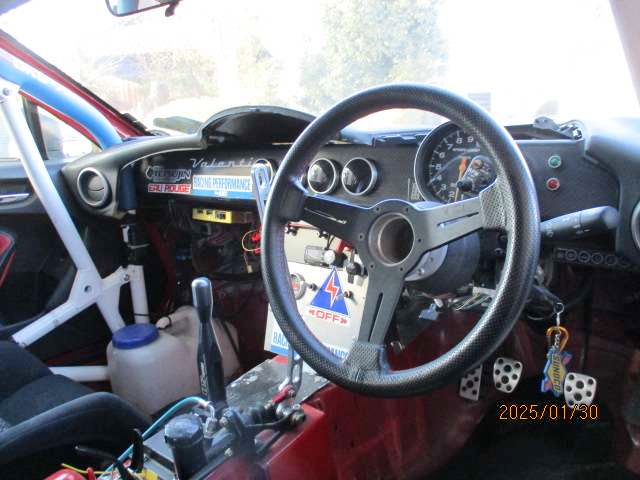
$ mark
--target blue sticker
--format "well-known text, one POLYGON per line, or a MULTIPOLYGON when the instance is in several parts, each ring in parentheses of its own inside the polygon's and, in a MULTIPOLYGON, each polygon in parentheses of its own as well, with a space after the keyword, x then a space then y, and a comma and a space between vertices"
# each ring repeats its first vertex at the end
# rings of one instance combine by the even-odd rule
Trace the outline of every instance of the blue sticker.
POLYGON ((208 175, 198 174, 193 176, 192 185, 193 185, 192 194, 197 196, 214 197, 236 199, 253 199, 252 186, 252 179, 248 176, 238 176, 208 175))
POLYGON ((331 272, 309 305, 314 307, 321 308, 328 311, 348 316, 349 314, 346 304, 344 300, 344 295, 336 269, 334 267, 331 272))

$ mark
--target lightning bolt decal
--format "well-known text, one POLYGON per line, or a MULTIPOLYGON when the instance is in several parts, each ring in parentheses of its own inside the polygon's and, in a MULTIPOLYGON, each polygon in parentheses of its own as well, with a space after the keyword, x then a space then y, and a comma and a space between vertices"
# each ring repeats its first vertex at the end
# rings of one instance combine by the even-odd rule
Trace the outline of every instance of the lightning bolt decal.
POLYGON ((324 290, 331 295, 330 306, 332 308, 336 299, 337 299, 340 292, 340 287, 335 284, 335 279, 336 271, 334 270, 324 290))

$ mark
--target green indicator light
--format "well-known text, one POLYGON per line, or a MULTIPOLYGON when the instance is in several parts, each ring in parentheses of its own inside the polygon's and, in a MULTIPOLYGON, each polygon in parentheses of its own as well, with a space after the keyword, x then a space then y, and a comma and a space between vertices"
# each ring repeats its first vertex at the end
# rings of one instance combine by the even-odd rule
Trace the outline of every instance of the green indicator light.
POLYGON ((559 168, 562 164, 562 160, 560 156, 556 154, 553 155, 548 158, 548 166, 551 168, 559 168))

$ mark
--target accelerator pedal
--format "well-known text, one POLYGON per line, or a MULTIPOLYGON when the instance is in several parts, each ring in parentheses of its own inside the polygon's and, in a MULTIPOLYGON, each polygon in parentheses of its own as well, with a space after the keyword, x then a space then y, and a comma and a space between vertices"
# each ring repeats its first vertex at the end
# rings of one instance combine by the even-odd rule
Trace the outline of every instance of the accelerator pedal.
POLYGON ((573 407, 577 405, 584 405, 588 406, 592 403, 596 393, 597 387, 597 380, 593 377, 583 374, 571 372, 568 372, 565 378, 564 385, 564 396, 566 404, 570 407, 573 407))

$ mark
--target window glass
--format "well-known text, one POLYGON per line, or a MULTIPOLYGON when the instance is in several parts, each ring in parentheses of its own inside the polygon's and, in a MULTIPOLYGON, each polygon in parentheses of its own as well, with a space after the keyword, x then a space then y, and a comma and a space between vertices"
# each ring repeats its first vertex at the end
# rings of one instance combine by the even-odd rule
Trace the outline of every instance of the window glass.
POLYGON ((58 160, 68 158, 78 157, 97 150, 95 144, 88 139, 82 134, 57 118, 42 108, 38 107, 37 108, 47 159, 58 160))
POLYGON ((16 142, 15 141, 13 135, 9 129, 3 114, 0 112, 0 162, 12 162, 19 161, 20 157, 16 142))
MULTIPOLYGON (((221 109, 242 105, 279 105, 319 114, 340 99, 366 87, 389 82, 417 81, 441 85, 474 99, 504 124, 529 123, 542 114, 560 122, 573 119, 638 114, 638 104, 609 0, 304 0, 192 0, 181 2, 172 17, 166 19, 163 8, 123 18, 111 16, 100 2, 84 0, 31 0, 0 16, 0 27, 123 112, 128 112, 151 128, 199 123, 221 109)), ((399 110, 382 113, 366 122, 374 128, 400 125, 433 127, 442 120, 423 112, 399 110)))

